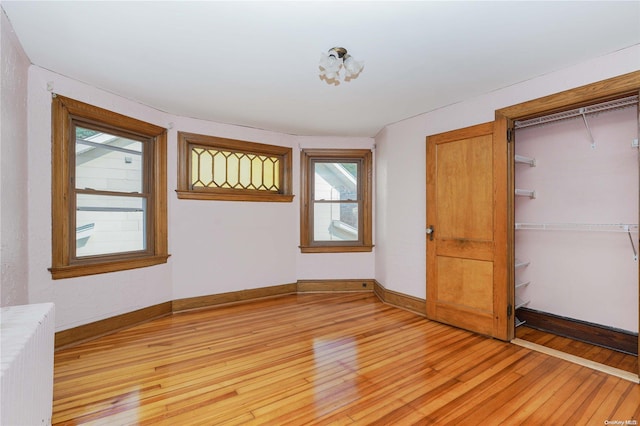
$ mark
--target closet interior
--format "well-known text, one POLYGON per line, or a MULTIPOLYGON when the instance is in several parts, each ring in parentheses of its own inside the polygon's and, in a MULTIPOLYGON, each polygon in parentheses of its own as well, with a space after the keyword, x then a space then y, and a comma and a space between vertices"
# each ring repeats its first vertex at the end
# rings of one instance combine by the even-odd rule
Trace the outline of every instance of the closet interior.
POLYGON ((515 122, 514 159, 514 222, 516 336, 522 335, 521 330, 529 327, 610 348, 637 356, 637 340, 639 320, 638 234, 640 178, 638 140, 638 95, 626 97, 549 115, 515 122), (598 340, 600 331, 627 339, 625 343, 598 340), (574 329, 579 331, 577 335, 570 335, 574 329), (635 338, 635 347, 629 343, 635 338))

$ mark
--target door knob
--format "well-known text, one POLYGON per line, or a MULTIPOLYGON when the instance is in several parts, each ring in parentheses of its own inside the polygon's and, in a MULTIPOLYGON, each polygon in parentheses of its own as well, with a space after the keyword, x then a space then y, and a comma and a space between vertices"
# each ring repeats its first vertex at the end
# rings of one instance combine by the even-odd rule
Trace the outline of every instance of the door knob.
POLYGON ((433 241, 435 229, 434 229, 433 225, 430 225, 426 230, 426 232, 429 236, 429 240, 432 241, 433 241))

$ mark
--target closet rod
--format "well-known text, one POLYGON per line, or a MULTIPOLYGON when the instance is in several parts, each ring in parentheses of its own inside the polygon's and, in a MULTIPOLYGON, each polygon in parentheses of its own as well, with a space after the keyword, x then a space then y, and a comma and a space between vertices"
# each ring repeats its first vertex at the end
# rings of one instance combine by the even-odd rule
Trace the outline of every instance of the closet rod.
POLYGON ((514 128, 517 129, 534 126, 576 117, 584 116, 586 114, 591 114, 598 113, 610 110, 619 109, 631 106, 638 104, 639 100, 638 94, 627 97, 618 99, 589 106, 570 110, 535 118, 524 120, 517 120, 514 124, 514 128))
POLYGON ((622 232, 627 233, 634 232, 638 232, 639 226, 638 224, 600 224, 578 223, 515 223, 515 230, 545 230, 568 231, 591 231, 614 232, 622 232))

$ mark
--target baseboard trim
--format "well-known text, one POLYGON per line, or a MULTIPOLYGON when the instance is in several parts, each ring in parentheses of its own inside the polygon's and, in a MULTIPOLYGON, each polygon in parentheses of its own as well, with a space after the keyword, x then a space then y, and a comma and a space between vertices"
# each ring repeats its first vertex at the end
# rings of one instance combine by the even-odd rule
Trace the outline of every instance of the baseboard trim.
POLYGON ((355 279, 337 280, 332 279, 330 280, 299 280, 297 283, 297 293, 318 292, 369 292, 373 291, 374 285, 374 280, 370 279, 355 279))
POLYGON ((637 356, 638 354, 638 335, 627 331, 561 316, 527 308, 519 308, 516 313, 518 318, 525 321, 527 326, 561 336, 637 356))
POLYGON ((178 299, 171 302, 172 306, 172 312, 178 312, 195 309, 211 307, 218 305, 241 302, 263 298, 283 295, 297 293, 297 283, 287 284, 243 290, 232 292, 209 295, 178 299))
POLYGON ((386 289, 383 285, 376 281, 374 283, 374 291, 380 300, 395 307, 407 310, 422 316, 426 316, 426 300, 412 296, 386 289))
POLYGON ((97 338, 131 326, 172 314, 172 306, 171 302, 167 302, 155 305, 130 312, 118 315, 55 333, 55 349, 59 349, 97 338))

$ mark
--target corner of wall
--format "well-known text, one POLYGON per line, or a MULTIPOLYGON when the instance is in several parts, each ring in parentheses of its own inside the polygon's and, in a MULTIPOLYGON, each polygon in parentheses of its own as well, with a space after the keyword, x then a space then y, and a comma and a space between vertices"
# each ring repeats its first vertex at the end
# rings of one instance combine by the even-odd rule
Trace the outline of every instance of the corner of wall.
POLYGON ((2 8, 0 19, 0 33, 1 68, 0 77, 1 107, 0 120, 3 124, 0 133, 0 176, 3 184, 0 190, 0 280, 1 306, 28 304, 28 276, 27 257, 28 250, 27 201, 24 195, 27 191, 27 138, 28 134, 27 119, 27 102, 28 70, 30 62, 14 32, 13 28, 2 8))

